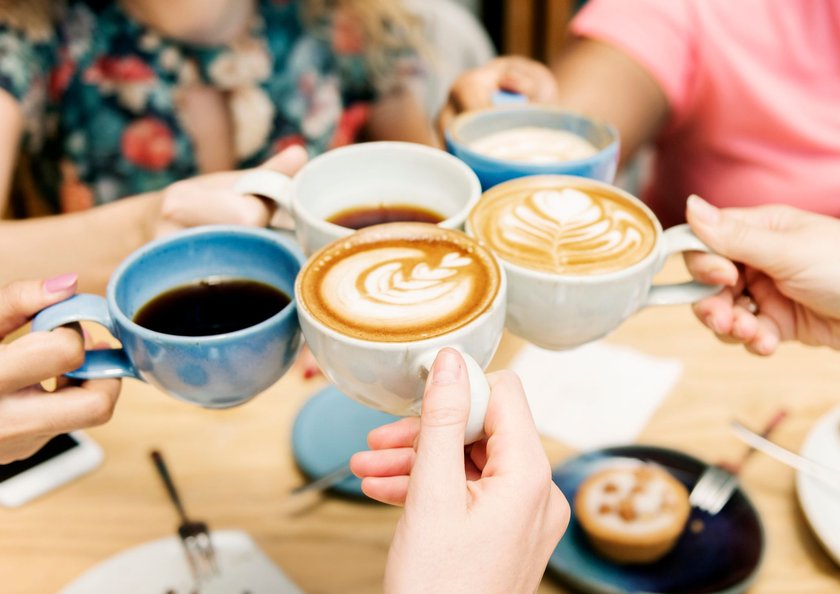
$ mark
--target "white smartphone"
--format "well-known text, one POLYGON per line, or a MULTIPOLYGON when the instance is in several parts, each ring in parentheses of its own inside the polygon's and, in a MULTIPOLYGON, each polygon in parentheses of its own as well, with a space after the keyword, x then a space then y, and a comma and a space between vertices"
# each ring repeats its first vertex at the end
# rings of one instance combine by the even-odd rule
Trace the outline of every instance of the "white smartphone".
POLYGON ((7 464, 0 464, 0 505, 7 507, 17 507, 31 500, 95 469, 103 461, 103 452, 99 445, 81 432, 74 432, 55 436, 40 450, 28 458, 7 464))

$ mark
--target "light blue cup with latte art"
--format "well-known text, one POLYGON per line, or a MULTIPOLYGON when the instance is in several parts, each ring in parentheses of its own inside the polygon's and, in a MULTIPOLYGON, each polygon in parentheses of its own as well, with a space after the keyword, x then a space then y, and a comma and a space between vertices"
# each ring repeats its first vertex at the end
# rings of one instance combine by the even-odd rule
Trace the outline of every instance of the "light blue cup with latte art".
POLYGON ((691 303, 717 293, 721 287, 694 282, 654 285, 653 279, 670 255, 687 251, 712 251, 684 224, 664 231, 652 211, 638 199, 621 189, 606 183, 574 176, 549 175, 528 177, 509 181, 486 191, 467 219, 467 233, 497 254, 508 279, 506 329, 541 347, 556 350, 576 347, 607 335, 632 314, 646 306, 691 303))
POLYGON ((520 177, 537 175, 558 174, 580 176, 612 183, 616 173, 619 157, 620 143, 618 131, 609 124, 592 119, 578 113, 550 106, 508 103, 481 110, 465 112, 456 117, 444 132, 447 150, 468 165, 477 175, 485 191, 500 183, 520 177), (579 157, 573 152, 567 157, 545 160, 538 162, 511 158, 501 153, 494 156, 479 149, 481 142, 492 135, 518 129, 568 132, 589 143, 594 150, 587 156, 579 157))

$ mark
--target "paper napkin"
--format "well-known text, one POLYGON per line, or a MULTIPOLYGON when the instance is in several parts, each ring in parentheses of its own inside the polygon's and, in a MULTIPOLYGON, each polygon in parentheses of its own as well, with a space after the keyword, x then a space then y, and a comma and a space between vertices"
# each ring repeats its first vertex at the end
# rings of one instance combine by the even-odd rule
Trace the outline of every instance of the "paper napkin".
POLYGON ((582 450, 633 442, 681 375, 683 366, 680 360, 654 357, 629 348, 596 342, 569 351, 548 351, 526 344, 509 365, 521 377, 538 430, 542 435, 561 441, 574 448, 582 450))

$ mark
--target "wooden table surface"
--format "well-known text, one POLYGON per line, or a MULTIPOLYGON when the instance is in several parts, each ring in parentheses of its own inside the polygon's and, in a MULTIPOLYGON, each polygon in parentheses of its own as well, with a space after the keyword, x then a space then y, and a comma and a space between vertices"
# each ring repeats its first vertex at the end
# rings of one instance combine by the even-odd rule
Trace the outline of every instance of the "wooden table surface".
MULTIPOLYGON (((7 594, 53 593, 93 565, 126 548, 174 533, 175 514, 148 459, 149 449, 162 448, 191 513, 206 520, 216 529, 245 529, 278 565, 308 593, 374 594, 380 591, 387 549, 399 510, 377 504, 353 502, 330 496, 289 497, 289 490, 303 482, 290 452, 290 430, 295 414, 307 398, 326 384, 323 379, 305 381, 294 372, 245 406, 225 411, 204 410, 177 401, 138 381, 126 380, 114 418, 106 425, 88 432, 106 450, 105 464, 93 473, 17 510, 0 510, 0 592, 7 594)), ((840 353, 786 344, 773 358, 757 358, 737 347, 722 344, 696 322, 688 306, 648 309, 634 316, 607 340, 654 355, 680 358, 684 364, 683 376, 640 436, 639 441, 677 448, 711 461, 739 457, 743 448, 726 427, 733 416, 759 427, 781 406, 790 414, 773 435, 778 442, 797 451, 814 422, 840 401, 840 353)), ((752 457, 741 478, 763 519, 767 538, 766 558, 752 594, 820 594, 840 591, 840 572, 813 537, 796 501, 793 471, 761 455, 752 457)), ((492 367, 503 367, 523 343, 506 335, 492 367)), ((545 440, 551 462, 560 462, 575 452, 561 444, 545 440)), ((540 594, 566 592, 550 574, 543 579, 540 594)))

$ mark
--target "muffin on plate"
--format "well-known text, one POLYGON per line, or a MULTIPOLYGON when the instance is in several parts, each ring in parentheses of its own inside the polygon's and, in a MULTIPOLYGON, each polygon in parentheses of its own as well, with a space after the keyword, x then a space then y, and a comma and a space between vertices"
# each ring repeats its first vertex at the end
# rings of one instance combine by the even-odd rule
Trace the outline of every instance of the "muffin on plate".
POLYGON ((609 467, 594 473, 583 481, 575 497, 575 513, 582 528, 594 548, 604 557, 618 563, 648 563, 658 560, 672 549, 684 529, 690 513, 690 505, 686 488, 666 470, 655 464, 640 462, 636 464, 622 464, 609 467))

